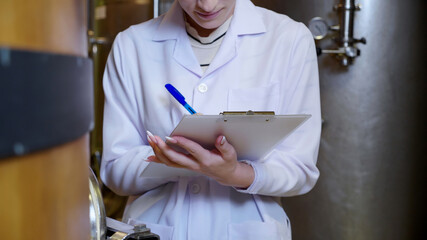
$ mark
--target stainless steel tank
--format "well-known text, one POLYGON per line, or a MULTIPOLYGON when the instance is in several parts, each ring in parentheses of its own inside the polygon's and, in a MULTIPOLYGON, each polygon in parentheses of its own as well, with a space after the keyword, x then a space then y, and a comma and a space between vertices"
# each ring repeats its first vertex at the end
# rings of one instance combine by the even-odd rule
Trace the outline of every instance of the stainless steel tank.
MULTIPOLYGON (((366 37, 367 45, 356 44, 361 52, 361 56, 355 58, 352 64, 344 66, 332 55, 322 54, 319 59, 322 111, 324 122, 318 164, 321 174, 318 183, 311 192, 303 196, 283 199, 283 204, 292 222, 293 238, 297 240, 382 240, 423 239, 422 229, 425 225, 426 199, 423 194, 427 188, 424 176, 426 168, 425 157, 422 151, 426 146, 425 108, 422 104, 426 101, 425 83, 427 74, 425 61, 426 51, 425 43, 426 1, 420 0, 409 1, 389 0, 360 0, 363 9, 354 13, 354 37, 366 37)), ((320 16, 330 25, 339 24, 339 15, 333 11, 333 6, 344 1, 330 0, 302 0, 298 1, 284 0, 255 0, 255 4, 285 14, 298 21, 308 24, 313 17, 320 16)), ((337 44, 331 36, 316 43, 318 47, 325 49, 337 48, 337 44)))

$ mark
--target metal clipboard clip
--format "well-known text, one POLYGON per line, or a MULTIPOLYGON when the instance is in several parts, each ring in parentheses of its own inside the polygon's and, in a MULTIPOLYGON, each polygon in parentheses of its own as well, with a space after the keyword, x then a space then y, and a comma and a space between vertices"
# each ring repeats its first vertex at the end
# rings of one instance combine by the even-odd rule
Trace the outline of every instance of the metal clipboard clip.
POLYGON ((273 111, 254 111, 251 110, 247 111, 225 111, 219 114, 222 115, 223 115, 223 121, 225 122, 229 122, 227 121, 235 119, 240 119, 240 117, 251 116, 264 119, 264 121, 268 122, 275 116, 275 112, 273 111))
POLYGON ((275 115, 275 112, 273 111, 254 111, 250 110, 248 111, 225 111, 220 113, 220 115, 225 115, 223 116, 232 115, 275 115))

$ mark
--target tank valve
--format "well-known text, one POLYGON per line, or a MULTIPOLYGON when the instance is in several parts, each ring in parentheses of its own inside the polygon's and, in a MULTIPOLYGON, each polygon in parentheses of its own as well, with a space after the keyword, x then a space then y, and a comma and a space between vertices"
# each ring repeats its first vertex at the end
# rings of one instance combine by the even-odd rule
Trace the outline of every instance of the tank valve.
POLYGON ((331 32, 335 34, 334 40, 339 47, 336 49, 326 49, 316 48, 318 57, 323 53, 332 54, 336 56, 343 66, 347 66, 353 62, 353 60, 361 54, 361 50, 354 46, 358 43, 366 44, 367 40, 363 37, 359 39, 353 37, 354 27, 354 13, 362 8, 360 4, 355 4, 355 0, 342 0, 332 8, 340 14, 340 24, 331 26, 323 19, 320 17, 315 17, 310 21, 308 26, 315 40, 322 40, 331 32))

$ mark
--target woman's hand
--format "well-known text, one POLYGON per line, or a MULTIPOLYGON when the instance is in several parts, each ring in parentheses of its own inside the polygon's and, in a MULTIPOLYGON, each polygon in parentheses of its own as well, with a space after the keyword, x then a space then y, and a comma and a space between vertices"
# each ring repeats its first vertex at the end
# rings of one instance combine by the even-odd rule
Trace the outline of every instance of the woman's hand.
POLYGON ((185 168, 202 174, 212 178, 221 184, 241 188, 247 188, 252 184, 255 175, 253 169, 250 165, 243 163, 237 161, 237 155, 233 146, 227 142, 225 136, 219 136, 216 140, 215 145, 216 149, 208 150, 204 148, 197 143, 186 138, 178 136, 175 136, 171 138, 167 137, 167 142, 180 147, 186 150, 188 154, 181 153, 176 151, 163 141, 160 137, 152 135, 150 132, 147 132, 150 145, 154 149, 155 156, 150 156, 147 161, 161 163, 171 167, 185 168))

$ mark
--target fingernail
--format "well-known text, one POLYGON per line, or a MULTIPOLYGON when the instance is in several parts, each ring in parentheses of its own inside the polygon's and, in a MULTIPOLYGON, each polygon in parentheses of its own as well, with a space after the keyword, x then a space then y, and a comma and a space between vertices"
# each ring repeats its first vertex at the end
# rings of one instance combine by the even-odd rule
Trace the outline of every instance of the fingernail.
POLYGON ((220 143, 222 146, 224 144, 226 140, 225 136, 223 136, 220 143))
POLYGON ((147 135, 147 137, 148 141, 149 141, 153 142, 157 144, 157 140, 156 142, 154 135, 149 131, 146 131, 147 135))
POLYGON ((177 140, 174 139, 170 137, 166 136, 165 138, 167 142, 176 143, 177 143, 177 140))

